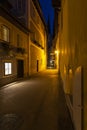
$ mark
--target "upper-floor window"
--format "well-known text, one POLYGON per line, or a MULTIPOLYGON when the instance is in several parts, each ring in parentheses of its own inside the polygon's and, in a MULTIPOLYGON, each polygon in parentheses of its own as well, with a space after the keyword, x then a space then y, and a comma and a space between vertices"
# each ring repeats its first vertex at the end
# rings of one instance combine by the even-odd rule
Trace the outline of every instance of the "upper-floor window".
POLYGON ((21 46, 20 45, 20 36, 21 35, 17 34, 17 47, 21 46))
POLYGON ((5 42, 9 42, 9 28, 3 25, 2 28, 2 40, 7 41, 5 42))
POLYGON ((30 11, 31 17, 35 22, 36 18, 36 14, 34 6, 32 2, 30 4, 30 11))
POLYGON ((23 0, 17 0, 16 4, 17 8, 18 9, 23 10, 23 0))
POLYGON ((63 29, 63 11, 61 11, 61 29, 63 29))
POLYGON ((38 15, 37 16, 36 21, 37 19, 37 23, 40 27, 40 19, 38 15))
POLYGON ((23 39, 21 34, 17 34, 17 38, 16 36, 17 40, 17 47, 23 47, 23 39))

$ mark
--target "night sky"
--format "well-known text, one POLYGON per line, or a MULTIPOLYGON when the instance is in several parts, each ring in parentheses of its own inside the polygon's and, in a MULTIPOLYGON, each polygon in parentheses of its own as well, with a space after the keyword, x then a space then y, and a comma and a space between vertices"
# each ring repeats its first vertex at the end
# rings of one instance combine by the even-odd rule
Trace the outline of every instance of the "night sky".
POLYGON ((48 23, 48 16, 50 21, 50 26, 51 34, 53 34, 53 30, 54 18, 54 10, 52 6, 52 0, 39 0, 42 10, 46 23, 48 23))

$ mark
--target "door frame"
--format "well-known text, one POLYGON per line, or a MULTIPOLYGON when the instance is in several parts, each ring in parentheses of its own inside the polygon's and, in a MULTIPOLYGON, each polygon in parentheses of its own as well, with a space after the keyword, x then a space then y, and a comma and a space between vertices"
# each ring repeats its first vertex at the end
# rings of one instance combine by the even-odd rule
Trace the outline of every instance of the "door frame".
POLYGON ((75 130, 83 130, 83 70, 81 66, 77 67, 77 68, 75 72, 73 83, 73 117, 75 128, 75 130))
POLYGON ((24 60, 20 59, 18 59, 17 62, 17 78, 23 78, 24 76, 24 60))

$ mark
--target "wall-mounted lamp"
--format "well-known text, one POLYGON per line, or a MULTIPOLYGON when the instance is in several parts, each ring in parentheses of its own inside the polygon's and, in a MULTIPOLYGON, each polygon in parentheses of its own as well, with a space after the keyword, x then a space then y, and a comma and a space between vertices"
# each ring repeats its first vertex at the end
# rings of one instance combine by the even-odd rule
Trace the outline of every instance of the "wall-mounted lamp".
POLYGON ((61 52, 59 50, 55 50, 55 54, 59 55, 58 54, 61 52))

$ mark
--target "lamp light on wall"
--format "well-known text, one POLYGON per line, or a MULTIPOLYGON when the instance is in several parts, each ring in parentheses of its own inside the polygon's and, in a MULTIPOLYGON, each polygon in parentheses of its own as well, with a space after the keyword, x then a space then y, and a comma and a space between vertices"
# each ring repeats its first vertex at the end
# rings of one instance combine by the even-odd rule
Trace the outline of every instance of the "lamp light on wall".
POLYGON ((55 50, 55 54, 59 55, 58 54, 61 52, 59 50, 55 50))

